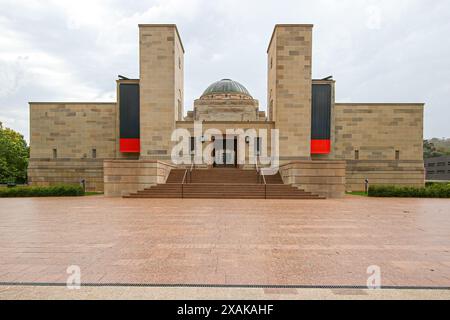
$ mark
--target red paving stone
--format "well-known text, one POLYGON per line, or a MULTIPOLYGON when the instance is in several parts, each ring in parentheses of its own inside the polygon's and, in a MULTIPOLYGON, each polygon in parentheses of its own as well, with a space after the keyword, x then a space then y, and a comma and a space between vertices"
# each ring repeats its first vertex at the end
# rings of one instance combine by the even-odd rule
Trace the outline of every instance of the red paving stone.
POLYGON ((377 199, 350 197, 340 200, 315 201, 279 200, 143 200, 87 197, 59 199, 0 199, 0 282, 37 282, 66 283, 66 268, 71 265, 81 266, 83 283, 207 284, 216 285, 366 285, 368 266, 375 265, 381 266, 383 286, 429 286, 450 287, 450 199, 377 199))

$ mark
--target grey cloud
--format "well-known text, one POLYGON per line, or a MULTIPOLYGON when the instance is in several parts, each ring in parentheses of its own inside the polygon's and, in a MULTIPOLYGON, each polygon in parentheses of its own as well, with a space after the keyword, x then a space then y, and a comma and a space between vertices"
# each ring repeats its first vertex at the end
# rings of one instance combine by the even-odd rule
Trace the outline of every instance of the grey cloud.
POLYGON ((313 75, 318 78, 333 74, 337 82, 337 100, 361 102, 426 102, 425 136, 449 136, 448 121, 450 114, 447 101, 450 91, 450 81, 445 72, 450 69, 450 45, 446 39, 450 31, 447 12, 450 12, 450 2, 443 0, 430 1, 420 0, 376 1, 372 0, 312 1, 184 1, 180 0, 160 1, 34 1, 0 0, 0 73, 0 120, 28 136, 28 100, 111 100, 115 98, 115 80, 118 73, 138 78, 138 23, 177 23, 186 49, 186 107, 191 109, 193 102, 209 84, 221 78, 232 78, 244 84, 261 103, 263 110, 266 106, 267 64, 266 51, 274 25, 278 23, 315 23, 314 38, 313 75), (26 63, 18 63, 20 57, 28 57, 26 63), (67 6, 77 2, 82 8, 67 6), (56 83, 43 85, 49 78, 56 83))

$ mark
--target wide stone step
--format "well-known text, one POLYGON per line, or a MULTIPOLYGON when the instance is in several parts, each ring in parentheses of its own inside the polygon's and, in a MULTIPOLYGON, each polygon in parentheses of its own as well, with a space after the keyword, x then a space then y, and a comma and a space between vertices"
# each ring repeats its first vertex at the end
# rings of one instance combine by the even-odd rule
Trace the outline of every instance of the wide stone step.
POLYGON ((125 198, 150 198, 154 199, 159 198, 216 199, 319 199, 323 198, 305 191, 289 185, 284 185, 280 174, 265 177, 267 185, 262 184, 263 179, 257 175, 256 170, 243 170, 231 168, 217 168, 205 170, 195 170, 187 174, 185 169, 180 169, 172 170, 168 178, 167 183, 148 188, 128 196, 125 198), (182 185, 183 177, 186 183, 182 185))

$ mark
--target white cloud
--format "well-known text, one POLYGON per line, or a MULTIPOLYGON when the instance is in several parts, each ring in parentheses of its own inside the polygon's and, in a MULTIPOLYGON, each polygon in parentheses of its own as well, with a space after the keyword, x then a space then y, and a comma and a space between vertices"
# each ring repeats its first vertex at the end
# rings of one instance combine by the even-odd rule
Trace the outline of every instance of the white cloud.
POLYGON ((0 0, 0 120, 28 136, 28 100, 109 101, 115 99, 115 80, 118 74, 138 78, 138 23, 177 23, 186 49, 186 107, 191 108, 194 101, 211 82, 224 78, 232 78, 243 83, 261 103, 262 107, 266 107, 266 51, 274 23, 314 23, 314 77, 334 75, 337 82, 337 100, 342 101, 415 101, 427 103, 425 127, 427 136, 450 136, 447 121, 450 115, 447 102, 450 86, 446 71, 450 69, 450 46, 446 40, 450 27, 445 13, 450 11, 450 3, 444 0, 427 1, 423 0, 376 0, 258 1, 227 0, 223 1, 201 1, 171 0, 167 1, 117 0, 64 0, 0 0))

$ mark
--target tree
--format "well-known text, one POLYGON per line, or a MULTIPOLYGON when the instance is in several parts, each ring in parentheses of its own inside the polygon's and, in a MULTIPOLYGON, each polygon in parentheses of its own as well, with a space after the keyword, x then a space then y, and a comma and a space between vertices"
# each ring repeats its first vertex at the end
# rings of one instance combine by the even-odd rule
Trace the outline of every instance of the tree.
POLYGON ((27 180, 27 173, 29 154, 29 148, 23 136, 17 132, 8 128, 4 128, 0 121, 0 183, 25 183, 27 180))
POLYGON ((446 139, 444 138, 442 139, 434 138, 430 140, 424 140, 424 157, 425 159, 443 156, 446 155, 450 155, 450 139, 446 139))

